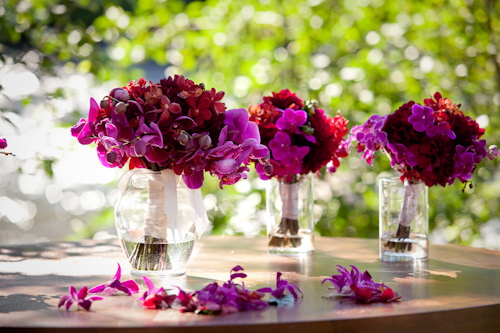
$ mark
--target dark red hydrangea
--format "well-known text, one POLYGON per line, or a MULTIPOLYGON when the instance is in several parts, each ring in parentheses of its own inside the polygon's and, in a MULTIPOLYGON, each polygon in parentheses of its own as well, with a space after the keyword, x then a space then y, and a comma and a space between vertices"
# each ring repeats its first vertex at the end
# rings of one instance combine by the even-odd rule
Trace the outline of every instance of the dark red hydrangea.
POLYGON ((290 89, 284 89, 277 93, 272 92, 273 96, 269 96, 263 97, 264 102, 260 105, 267 104, 283 110, 289 108, 296 110, 303 109, 303 103, 300 98, 296 96, 296 93, 291 93, 290 89))
POLYGON ((334 169, 338 168, 340 164, 340 158, 345 158, 348 154, 348 150, 343 147, 343 137, 348 133, 347 125, 348 121, 343 117, 340 114, 332 118, 328 118, 321 109, 316 109, 315 113, 307 118, 310 123, 310 127, 314 129, 314 135, 317 141, 313 143, 301 138, 301 143, 310 147, 310 153, 304 158, 302 170, 301 174, 306 174, 310 172, 315 173, 332 161, 334 169))

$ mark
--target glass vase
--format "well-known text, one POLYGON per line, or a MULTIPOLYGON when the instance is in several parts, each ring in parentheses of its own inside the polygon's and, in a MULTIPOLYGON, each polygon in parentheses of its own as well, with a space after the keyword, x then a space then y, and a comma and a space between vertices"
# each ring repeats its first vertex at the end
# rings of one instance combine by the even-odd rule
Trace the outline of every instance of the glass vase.
POLYGON ((409 261, 428 258, 428 187, 421 181, 405 180, 404 183, 397 177, 391 178, 381 178, 379 185, 379 214, 380 256, 382 261, 409 261))
POLYGON ((312 178, 309 173, 308 175, 293 175, 289 181, 281 180, 273 178, 268 182, 266 193, 266 204, 268 219, 267 225, 268 247, 268 252, 273 253, 287 255, 293 255, 310 252, 314 252, 314 232, 313 209, 312 178))
MULTIPOLYGON (((147 276, 154 279, 164 279, 185 274, 186 270, 185 266, 191 254, 196 236, 195 235, 196 210, 190 199, 189 190, 183 182, 181 177, 177 178, 178 183, 173 185, 176 191, 177 211, 175 225, 168 218, 166 212, 164 182, 161 173, 143 169, 138 173, 134 173, 128 180, 128 184, 121 198, 115 207, 115 222, 122 248, 132 267, 131 275, 135 277, 147 276)), ((168 194, 168 199, 171 204, 172 198, 168 194)))

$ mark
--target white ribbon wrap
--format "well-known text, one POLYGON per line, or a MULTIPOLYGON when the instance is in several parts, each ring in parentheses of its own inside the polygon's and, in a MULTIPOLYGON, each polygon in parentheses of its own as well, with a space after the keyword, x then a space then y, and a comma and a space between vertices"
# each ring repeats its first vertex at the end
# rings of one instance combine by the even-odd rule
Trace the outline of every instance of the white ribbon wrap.
POLYGON ((405 179, 404 184, 404 196, 402 206, 399 217, 399 224, 405 227, 409 227, 413 221, 416 215, 418 207, 419 201, 419 197, 425 185, 421 183, 414 184, 409 182, 408 179, 405 179))
MULTIPOLYGON (((118 185, 120 196, 117 207, 121 204, 121 201, 127 189, 131 179, 135 174, 156 175, 161 175, 163 191, 163 208, 167 218, 164 223, 160 217, 155 223, 159 223, 151 227, 145 228, 145 233, 150 230, 156 234, 151 236, 161 235, 170 227, 174 241, 178 239, 182 239, 182 235, 189 230, 194 222, 197 235, 200 237, 209 225, 209 221, 207 216, 200 189, 191 189, 186 186, 185 183, 180 181, 180 176, 176 175, 172 169, 165 169, 160 172, 139 168, 130 170, 123 174, 119 180, 118 185)), ((162 197, 161 195, 153 193, 155 199, 162 197)), ((155 186, 156 191, 160 190, 161 186, 155 186)), ((153 189, 148 188, 149 192, 153 189)))
POLYGON ((291 184, 288 184, 280 182, 279 185, 279 189, 282 202, 282 218, 285 218, 293 220, 298 220, 299 211, 298 204, 298 195, 300 184, 299 182, 291 184))

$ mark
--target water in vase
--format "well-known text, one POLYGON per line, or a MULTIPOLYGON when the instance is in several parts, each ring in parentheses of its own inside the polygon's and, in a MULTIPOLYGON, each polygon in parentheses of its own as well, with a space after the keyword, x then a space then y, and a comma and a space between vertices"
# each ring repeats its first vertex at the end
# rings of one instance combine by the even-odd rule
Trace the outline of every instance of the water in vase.
POLYGON ((409 238, 398 238, 395 233, 387 233, 382 236, 380 240, 380 245, 381 261, 408 261, 418 259, 428 259, 428 249, 429 245, 427 236, 422 234, 411 233, 409 238))
POLYGON ((195 237, 194 233, 188 232, 181 237, 174 238, 170 237, 166 240, 144 235, 141 229, 134 232, 130 233, 134 237, 124 237, 121 239, 122 247, 133 269, 131 272, 132 275, 164 276, 162 275, 177 276, 185 274, 185 266, 192 252, 194 244, 195 237))

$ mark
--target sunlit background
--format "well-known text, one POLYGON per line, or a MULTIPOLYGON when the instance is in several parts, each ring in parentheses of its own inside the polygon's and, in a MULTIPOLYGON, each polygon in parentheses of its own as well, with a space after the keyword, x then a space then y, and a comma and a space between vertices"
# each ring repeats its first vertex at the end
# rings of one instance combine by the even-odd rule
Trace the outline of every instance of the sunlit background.
MULTIPOLYGON (((484 0, 433 0, 411 1, 358 0, 258 1, 100 0, 96 1, 0 0, 0 138, 5 137, 15 157, 0 155, 0 245, 89 238, 115 237, 113 205, 117 198, 116 182, 124 170, 104 168, 98 161, 94 146, 82 146, 70 135, 69 127, 88 114, 90 96, 100 100, 112 88, 142 77, 157 82, 164 76, 182 74, 193 80, 226 92, 225 101, 229 109, 257 103, 271 91, 289 88, 304 99, 317 99, 330 116, 338 110, 355 125, 374 113, 387 114, 409 100, 421 101, 438 90, 462 105, 462 111, 476 119, 486 130, 485 138, 489 144, 500 144, 500 2, 484 0)), ((430 188, 430 240, 435 243, 453 243, 500 249, 500 172, 498 160, 480 163, 473 180, 474 187, 462 193, 460 183, 446 188, 430 188)), ((316 232, 323 236, 378 237, 378 177, 392 174, 389 162, 381 155, 371 168, 353 151, 335 175, 321 174, 314 187, 316 232)), ((266 183, 258 179, 253 171, 248 179, 219 191, 217 180, 207 175, 203 191, 205 204, 211 221, 213 234, 237 234, 252 236, 264 233, 266 183)))

